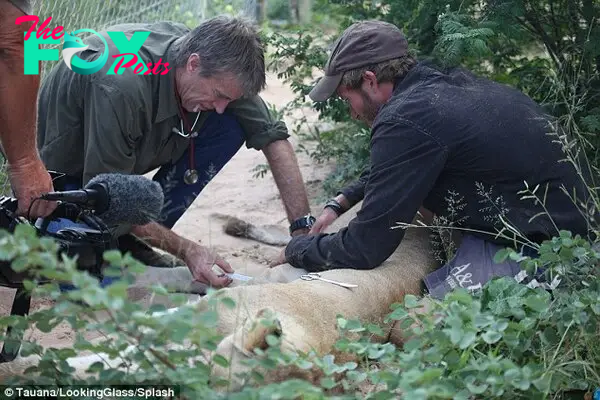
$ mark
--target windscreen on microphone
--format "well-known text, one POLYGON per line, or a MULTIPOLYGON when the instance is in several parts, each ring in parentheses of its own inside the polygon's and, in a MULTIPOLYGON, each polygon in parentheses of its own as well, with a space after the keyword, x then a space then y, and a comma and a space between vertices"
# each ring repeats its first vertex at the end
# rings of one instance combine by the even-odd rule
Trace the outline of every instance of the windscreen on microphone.
POLYGON ((97 175, 89 181, 85 188, 91 189, 102 185, 108 192, 108 201, 105 209, 97 209, 97 215, 108 225, 128 224, 135 225, 143 225, 158 220, 160 216, 164 201, 164 195, 161 187, 158 182, 153 181, 141 175, 133 175, 110 173, 106 173, 97 175))

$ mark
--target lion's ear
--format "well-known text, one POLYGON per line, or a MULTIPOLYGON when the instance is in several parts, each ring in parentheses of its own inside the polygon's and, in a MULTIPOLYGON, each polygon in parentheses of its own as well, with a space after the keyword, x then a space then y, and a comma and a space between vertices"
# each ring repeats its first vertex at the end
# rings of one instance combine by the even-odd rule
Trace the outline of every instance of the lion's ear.
POLYGON ((257 348, 265 351, 268 347, 267 338, 270 334, 278 337, 282 337, 282 330, 281 323, 271 308, 265 308, 260 310, 254 318, 247 321, 246 322, 243 330, 245 334, 237 336, 237 347, 246 352, 252 352, 257 348))

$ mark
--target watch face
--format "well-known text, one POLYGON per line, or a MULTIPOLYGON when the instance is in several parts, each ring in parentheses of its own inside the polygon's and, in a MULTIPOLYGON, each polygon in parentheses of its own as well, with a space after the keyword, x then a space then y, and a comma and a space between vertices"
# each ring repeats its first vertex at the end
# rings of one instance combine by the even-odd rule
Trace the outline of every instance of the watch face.
POLYGON ((316 217, 309 215, 302 217, 295 221, 290 225, 290 232, 300 229, 308 228, 308 229, 312 228, 312 227, 316 221, 316 217))

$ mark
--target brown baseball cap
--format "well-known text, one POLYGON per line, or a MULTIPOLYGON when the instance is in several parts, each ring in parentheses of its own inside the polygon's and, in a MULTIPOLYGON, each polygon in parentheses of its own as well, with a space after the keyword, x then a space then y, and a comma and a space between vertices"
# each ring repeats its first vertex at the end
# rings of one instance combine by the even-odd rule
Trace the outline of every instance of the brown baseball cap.
POLYGON ((393 24, 376 20, 356 22, 346 29, 334 44, 334 49, 324 69, 325 73, 309 94, 310 98, 315 101, 325 101, 335 93, 345 72, 354 69, 404 56, 408 51, 408 43, 401 30, 393 24))

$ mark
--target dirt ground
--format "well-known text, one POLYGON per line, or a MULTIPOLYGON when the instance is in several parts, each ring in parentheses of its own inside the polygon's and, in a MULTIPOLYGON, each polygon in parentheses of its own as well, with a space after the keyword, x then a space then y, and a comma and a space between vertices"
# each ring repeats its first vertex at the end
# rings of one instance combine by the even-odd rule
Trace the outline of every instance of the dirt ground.
MULTIPOLYGON (((282 248, 263 244, 227 235, 223 232, 222 221, 210 216, 214 213, 232 215, 256 224, 275 224, 285 231, 288 225, 286 215, 276 186, 270 172, 262 178, 253 178, 252 169, 259 164, 266 164, 266 159, 263 153, 243 146, 221 172, 214 177, 184 216, 174 227, 174 231, 190 239, 200 241, 204 244, 212 247, 232 265, 236 272, 243 273, 266 265, 282 248)), ((320 183, 328 171, 323 165, 316 166, 304 152, 298 152, 297 155, 303 178, 307 188, 313 214, 318 213, 322 206, 315 199, 320 190, 320 183)), ((66 325, 60 325, 51 332, 44 334, 36 330, 27 335, 28 340, 36 340, 45 347, 58 347, 69 346, 74 338, 72 330, 66 325)), ((294 93, 271 72, 268 76, 268 87, 261 95, 267 102, 276 105, 279 109, 294 98, 294 93)), ((0 288, 0 312, 4 315, 9 315, 14 293, 14 289, 0 288)), ((48 298, 34 297, 31 311, 52 307, 52 301, 48 298)), ((285 119, 292 136, 290 140, 295 147, 299 139, 292 132, 292 120, 302 115, 307 116, 306 111, 285 119)), ((141 297, 134 300, 150 303, 148 298, 141 297)), ((309 119, 314 120, 316 116, 308 114, 309 119)))

